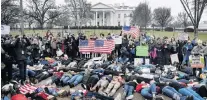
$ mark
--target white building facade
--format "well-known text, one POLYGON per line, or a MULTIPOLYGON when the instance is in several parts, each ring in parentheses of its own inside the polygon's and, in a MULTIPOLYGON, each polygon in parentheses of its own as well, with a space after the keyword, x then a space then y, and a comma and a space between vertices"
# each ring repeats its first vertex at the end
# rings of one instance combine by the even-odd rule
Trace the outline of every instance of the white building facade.
POLYGON ((91 11, 92 11, 94 15, 93 14, 93 19, 91 20, 90 25, 95 26, 129 26, 131 22, 131 19, 132 13, 135 9, 135 7, 123 6, 115 6, 107 5, 102 3, 98 3, 94 5, 93 5, 91 9, 91 11))

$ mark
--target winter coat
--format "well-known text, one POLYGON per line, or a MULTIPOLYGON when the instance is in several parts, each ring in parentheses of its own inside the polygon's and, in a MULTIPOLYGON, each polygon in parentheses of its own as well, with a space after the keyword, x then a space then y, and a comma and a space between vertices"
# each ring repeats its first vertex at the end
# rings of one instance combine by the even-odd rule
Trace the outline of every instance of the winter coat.
POLYGON ((206 47, 202 47, 204 48, 199 51, 199 52, 205 54, 203 55, 207 55, 207 46, 204 46, 206 47))
POLYGON ((13 43, 11 44, 13 44, 15 48, 14 53, 15 51, 15 56, 16 60, 26 60, 26 53, 25 50, 26 52, 26 47, 30 45, 30 43, 28 39, 26 38, 23 40, 24 39, 20 40, 19 38, 13 43))
POLYGON ((200 50, 204 49, 203 48, 203 46, 196 46, 192 49, 191 54, 200 54, 200 50))

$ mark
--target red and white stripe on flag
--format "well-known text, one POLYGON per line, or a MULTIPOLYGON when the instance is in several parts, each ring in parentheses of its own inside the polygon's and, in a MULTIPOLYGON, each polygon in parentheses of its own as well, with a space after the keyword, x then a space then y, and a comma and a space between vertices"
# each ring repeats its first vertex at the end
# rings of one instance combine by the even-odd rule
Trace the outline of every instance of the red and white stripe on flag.
POLYGON ((114 40, 104 40, 104 45, 101 47, 94 47, 94 52, 97 53, 105 53, 110 54, 115 47, 115 43, 114 40))
POLYGON ((19 88, 21 94, 22 93, 23 94, 32 93, 38 88, 33 86, 32 86, 29 84, 25 85, 24 85, 19 88))
POLYGON ((131 27, 129 31, 123 30, 122 29, 123 34, 128 34, 133 35, 131 36, 135 38, 139 36, 140 31, 138 27, 132 26, 131 27))
POLYGON ((94 50, 94 45, 95 41, 93 40, 88 40, 88 46, 79 46, 79 52, 85 53, 89 52, 93 52, 94 50))

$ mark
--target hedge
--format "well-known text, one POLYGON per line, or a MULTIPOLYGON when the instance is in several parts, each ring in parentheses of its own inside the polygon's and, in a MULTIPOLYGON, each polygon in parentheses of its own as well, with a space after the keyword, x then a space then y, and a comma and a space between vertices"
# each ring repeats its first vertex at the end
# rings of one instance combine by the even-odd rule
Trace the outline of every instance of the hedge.
POLYGON ((165 31, 172 32, 174 29, 171 27, 167 27, 166 26, 165 31))
POLYGON ((190 28, 186 28, 185 27, 184 32, 194 32, 194 29, 190 28))
POLYGON ((111 29, 118 30, 122 29, 122 26, 84 26, 80 27, 76 26, 73 26, 69 28, 72 29, 111 29))

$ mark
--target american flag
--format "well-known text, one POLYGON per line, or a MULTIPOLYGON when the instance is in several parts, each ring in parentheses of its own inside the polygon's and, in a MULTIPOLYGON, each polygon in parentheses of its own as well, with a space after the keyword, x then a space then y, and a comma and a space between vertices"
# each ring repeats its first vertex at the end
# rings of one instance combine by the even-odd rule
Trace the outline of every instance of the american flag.
POLYGON ((96 41, 92 40, 80 40, 79 43, 79 52, 84 53, 93 52, 94 50, 94 42, 96 41))
POLYGON ((29 93, 33 93, 37 88, 37 87, 32 86, 29 84, 25 85, 24 85, 19 88, 20 93, 25 94, 29 93))
POLYGON ((138 28, 134 26, 124 26, 122 29, 123 34, 129 34, 136 38, 137 37, 139 36, 139 32, 140 32, 139 28, 138 28))
POLYGON ((115 46, 114 41, 115 40, 95 40, 94 51, 96 53, 111 53, 115 46))

